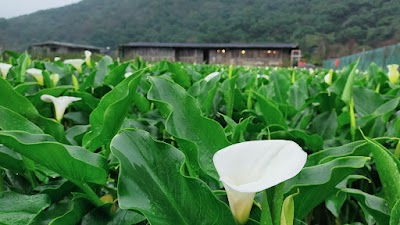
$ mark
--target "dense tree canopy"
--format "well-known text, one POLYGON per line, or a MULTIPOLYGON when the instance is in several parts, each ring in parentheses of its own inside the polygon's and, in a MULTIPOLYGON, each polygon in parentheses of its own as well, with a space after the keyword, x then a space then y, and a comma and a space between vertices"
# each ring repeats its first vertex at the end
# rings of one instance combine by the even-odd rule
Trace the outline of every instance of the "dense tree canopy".
POLYGON ((160 42, 244 42, 248 43, 273 42, 295 42, 300 44, 306 58, 317 61, 324 58, 335 57, 400 41, 400 2, 395 0, 267 0, 134 0, 117 0, 113 1, 101 0, 84 0, 80 3, 56 9, 41 11, 30 15, 9 19, 0 19, 0 29, 3 33, 0 37, 0 47, 4 49, 24 50, 31 44, 50 40, 115 47, 120 44, 135 41, 160 42))

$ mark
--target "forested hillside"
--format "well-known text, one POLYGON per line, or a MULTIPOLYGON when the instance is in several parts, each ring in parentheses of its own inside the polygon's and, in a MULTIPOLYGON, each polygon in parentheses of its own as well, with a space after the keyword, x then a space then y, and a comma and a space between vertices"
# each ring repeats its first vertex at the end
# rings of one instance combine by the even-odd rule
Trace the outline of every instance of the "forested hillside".
POLYGON ((400 41, 400 0, 289 0, 145 0, 84 0, 80 3, 56 9, 41 11, 33 14, 10 19, 0 19, 0 45, 3 49, 24 50, 31 44, 45 41, 52 40, 113 47, 123 43, 135 41, 182 42, 244 42, 248 43, 263 42, 294 42, 299 43, 307 58, 317 61, 324 58, 339 56, 400 41))

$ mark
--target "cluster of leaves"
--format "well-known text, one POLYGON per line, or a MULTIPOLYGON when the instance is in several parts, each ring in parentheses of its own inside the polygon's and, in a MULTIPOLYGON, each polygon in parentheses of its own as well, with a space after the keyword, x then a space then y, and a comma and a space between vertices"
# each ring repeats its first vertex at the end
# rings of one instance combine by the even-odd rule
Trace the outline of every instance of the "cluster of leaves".
POLYGON ((362 51, 364 49, 380 47, 400 40, 399 17, 400 5, 399 1, 375 0, 377 1, 359 0, 272 0, 268 1, 260 0, 247 1, 239 0, 232 1, 222 0, 194 0, 190 1, 180 0, 169 0, 149 1, 145 0, 129 1, 83 0, 77 4, 57 9, 46 10, 30 15, 9 19, 0 19, 0 28, 3 32, 0 38, 0 47, 21 51, 27 49, 29 45, 52 40, 113 47, 133 41, 172 42, 242 42, 246 43, 261 42, 294 42, 299 43, 307 58, 313 57, 319 60, 362 51), (103 15, 108 15, 106 20, 103 15))
MULTIPOLYGON (((333 73, 333 85, 326 84, 323 77, 329 72, 323 69, 314 71, 288 68, 256 68, 213 65, 189 65, 164 61, 151 65, 139 59, 126 62, 117 62, 106 56, 90 65, 84 64, 82 74, 60 60, 56 62, 32 60, 27 53, 19 54, 9 52, 11 68, 6 79, 0 79, 0 224, 235 224, 212 161, 215 152, 231 144, 248 140, 271 139, 285 139, 295 141, 309 153, 307 164, 297 176, 281 184, 285 195, 292 197, 294 215, 288 214, 287 220, 294 216, 296 224, 349 224, 359 222, 366 224, 398 224, 400 220, 399 154, 400 121, 399 117, 400 85, 390 84, 382 69, 372 64, 364 74, 356 71, 357 64, 333 73), (82 99, 70 106, 61 123, 54 121, 53 105, 40 101, 42 94, 57 96, 74 96, 82 99), (25 71, 31 67, 43 69, 44 85, 40 85, 25 71), (56 85, 49 81, 49 74, 58 73, 60 78, 56 85), (206 76, 213 73, 212 78, 206 76)), ((274 224, 279 224, 282 202, 275 202, 275 188, 268 190, 270 196, 274 224)), ((248 224, 259 224, 261 212, 261 197, 257 194, 248 224)))

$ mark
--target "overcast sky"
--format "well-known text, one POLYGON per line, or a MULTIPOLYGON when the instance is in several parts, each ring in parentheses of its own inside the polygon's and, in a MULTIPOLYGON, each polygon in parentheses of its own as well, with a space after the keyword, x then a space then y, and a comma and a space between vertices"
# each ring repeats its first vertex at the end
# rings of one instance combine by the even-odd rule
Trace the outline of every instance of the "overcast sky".
POLYGON ((0 0, 0 18, 9 18, 18 16, 32 13, 37 11, 46 9, 59 7, 70 4, 75 3, 81 1, 79 0, 0 0))

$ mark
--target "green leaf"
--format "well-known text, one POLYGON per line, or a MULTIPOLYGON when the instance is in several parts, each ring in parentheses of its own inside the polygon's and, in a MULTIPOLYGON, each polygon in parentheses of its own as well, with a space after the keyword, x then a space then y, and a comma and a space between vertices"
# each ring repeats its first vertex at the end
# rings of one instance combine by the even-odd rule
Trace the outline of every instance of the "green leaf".
POLYGON ((76 224, 80 221, 85 214, 89 212, 91 208, 91 204, 87 200, 83 198, 78 197, 73 199, 72 200, 68 206, 67 211, 63 214, 52 220, 49 224, 49 225, 76 224))
MULTIPOLYGON (((8 169, 13 171, 18 172, 22 174, 25 172, 26 168, 25 166, 22 158, 21 155, 10 149, 4 146, 0 145, 0 167, 8 169)), ((0 178, 1 180, 1 176, 0 178)))
POLYGON ((14 130, 25 131, 29 133, 38 134, 43 134, 43 131, 37 126, 33 123, 28 120, 24 117, 19 114, 12 111, 11 110, 0 105, 0 130, 14 130))
POLYGON ((128 225, 137 224, 145 219, 145 217, 138 213, 130 210, 125 210, 119 209, 114 213, 111 212, 113 204, 106 204, 102 206, 95 209, 83 217, 82 220, 81 225, 128 225))
POLYGON ((345 87, 344 88, 341 98, 345 103, 350 104, 350 102, 353 97, 353 89, 354 81, 356 74, 356 70, 359 63, 359 58, 354 65, 351 68, 350 74, 348 75, 345 87))
POLYGON ((235 98, 236 82, 238 76, 234 76, 234 77, 227 79, 222 83, 221 88, 223 91, 224 98, 225 102, 226 110, 226 114, 228 117, 232 117, 232 115, 234 107, 235 98))
POLYGON ((379 224, 389 224, 389 209, 387 203, 387 201, 379 197, 371 195, 360 190, 351 188, 342 188, 341 191, 350 195, 355 198, 362 207, 364 211, 365 209, 378 223, 379 224))
POLYGON ((150 77, 152 86, 148 94, 148 99, 153 100, 165 119, 166 117, 165 125, 168 132, 175 137, 180 148, 185 154, 189 169, 193 171, 203 170, 207 174, 217 180, 219 179, 212 161, 213 155, 219 150, 229 145, 222 128, 217 122, 203 117, 197 102, 192 96, 188 95, 184 89, 178 85, 166 79, 150 77))
POLYGON ((352 156, 348 156, 346 157, 342 157, 323 164, 304 168, 297 176, 287 181, 286 182, 287 191, 300 189, 300 193, 294 197, 296 210, 295 213, 295 217, 301 219, 302 219, 318 205, 326 200, 326 199, 337 191, 336 185, 349 175, 353 173, 356 169, 364 167, 365 163, 370 159, 368 157, 352 156))
POLYGON ((11 73, 16 80, 17 82, 21 83, 25 81, 26 77, 26 71, 30 66, 31 61, 30 57, 27 52, 23 52, 17 59, 17 66, 13 66, 10 70, 9 72, 11 73))
POLYGON ((311 123, 310 127, 310 131, 313 133, 319 134, 324 140, 335 138, 338 125, 337 117, 336 112, 332 110, 333 111, 327 111, 315 116, 311 123))
POLYGON ((390 225, 396 225, 400 224, 400 201, 397 201, 397 202, 393 208, 391 212, 390 221, 390 225))
POLYGON ((289 96, 288 101, 296 110, 300 110, 304 107, 303 106, 308 98, 308 95, 307 84, 305 80, 306 79, 300 79, 294 83, 290 88, 289 91, 289 96))
POLYGON ((40 211, 44 209, 50 205, 50 201, 48 197, 44 194, 32 195, 33 196, 24 195, 12 192, 0 192, 0 224, 9 225, 25 225, 29 223, 40 211))
POLYGON ((131 63, 127 62, 117 66, 107 74, 106 75, 104 79, 104 84, 113 86, 117 86, 119 83, 125 79, 124 74, 125 76, 126 69, 129 65, 131 63))
POLYGON ((55 141, 51 136, 42 134, 31 134, 24 132, 0 131, 0 143, 41 165, 48 169, 57 173, 76 184, 81 184, 85 182, 100 184, 104 185, 107 178, 107 160, 100 155, 92 153, 81 147, 75 146, 64 145, 55 141))
POLYGON ((191 85, 190 78, 187 73, 187 72, 182 69, 180 64, 175 63, 167 62, 168 70, 172 74, 171 76, 174 81, 181 86, 186 89, 190 87, 191 85))
POLYGON ((198 179, 183 176, 180 172, 185 159, 183 154, 179 150, 168 144, 154 141, 149 134, 143 131, 124 130, 113 138, 111 145, 112 152, 120 162, 120 170, 118 182, 118 197, 120 207, 124 209, 131 209, 139 211, 144 214, 152 225, 160 224, 164 225, 171 224, 207 224, 235 224, 233 217, 227 205, 219 201, 213 194, 206 184, 198 179))
POLYGON ((365 87, 353 87, 353 91, 354 97, 355 108, 360 117, 367 115, 372 114, 377 108, 381 106, 384 102, 383 96, 379 94, 372 90, 368 89, 365 87))
POLYGON ((119 84, 110 92, 103 96, 98 106, 90 115, 91 130, 83 136, 83 145, 91 151, 94 151, 103 145, 109 143, 114 135, 118 132, 127 114, 133 100, 134 94, 141 77, 142 70, 129 77, 119 84))
POLYGON ((258 107, 267 126, 277 125, 282 127, 285 129, 289 128, 288 127, 288 126, 284 117, 284 116, 276 104, 276 103, 262 96, 258 93, 254 92, 255 96, 257 100, 257 105, 260 107, 258 107))
POLYGON ((281 215, 280 224, 281 225, 293 225, 294 217, 295 206, 294 205, 294 196, 298 194, 299 193, 294 193, 294 194, 287 196, 283 202, 281 215))
POLYGON ((282 71, 278 71, 274 70, 271 75, 270 78, 271 84, 273 84, 273 91, 274 95, 271 99, 278 103, 286 105, 288 103, 289 91, 291 85, 290 82, 290 74, 287 73, 282 71))
POLYGON ((377 142, 371 139, 364 137, 367 142, 369 143, 368 146, 373 155, 375 163, 383 189, 384 194, 391 210, 394 206, 400 199, 400 187, 399 183, 400 179, 400 163, 398 159, 390 152, 384 147, 377 142))
POLYGON ((113 64, 113 59, 109 56, 106 55, 100 60, 96 66, 97 71, 96 72, 94 76, 94 80, 93 87, 98 87, 103 85, 103 81, 105 77, 109 72, 110 71, 109 66, 113 64))
POLYGON ((338 192, 328 197, 325 201, 325 206, 336 218, 340 218, 340 212, 342 207, 345 202, 346 198, 346 194, 342 192, 338 192))

